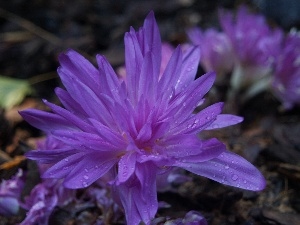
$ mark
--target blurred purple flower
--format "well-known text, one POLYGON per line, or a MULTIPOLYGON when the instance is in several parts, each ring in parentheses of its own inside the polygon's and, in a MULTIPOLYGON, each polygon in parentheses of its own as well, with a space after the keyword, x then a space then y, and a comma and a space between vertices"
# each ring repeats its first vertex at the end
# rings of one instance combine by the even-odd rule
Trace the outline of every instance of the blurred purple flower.
POLYGON ((271 29, 266 22, 264 17, 262 15, 250 13, 248 9, 244 6, 242 6, 237 11, 236 18, 232 13, 222 10, 220 12, 220 22, 224 32, 228 37, 232 45, 237 60, 244 66, 269 66, 274 63, 274 59, 280 52, 280 46, 282 41, 283 35, 282 31, 278 29, 271 29))
POLYGON ((60 107, 46 101, 45 104, 50 107, 53 113, 45 112, 33 109, 22 111, 21 115, 31 124, 48 133, 65 144, 62 148, 49 151, 42 150, 32 151, 27 154, 28 158, 44 163, 54 164, 42 176, 46 178, 64 178, 64 185, 68 188, 85 188, 103 176, 110 177, 110 182, 115 198, 123 207, 128 225, 136 225, 142 221, 146 224, 150 224, 151 219, 155 216, 158 206, 156 188, 156 175, 163 172, 171 167, 179 167, 196 174, 204 176, 225 184, 250 190, 262 190, 265 186, 265 180, 259 171, 251 164, 241 157, 228 151, 223 143, 214 138, 205 141, 198 138, 198 134, 201 130, 220 128, 232 125, 241 122, 242 118, 236 116, 221 114, 223 103, 217 103, 204 109, 197 114, 193 114, 194 110, 213 84, 215 77, 213 73, 206 74, 195 80, 194 79, 199 61, 199 49, 195 47, 188 48, 183 55, 181 50, 178 46, 173 53, 163 75, 159 78, 161 62, 161 41, 159 31, 152 11, 147 17, 142 28, 137 32, 132 28, 125 35, 125 48, 126 78, 125 82, 120 81, 110 65, 103 56, 97 55, 98 70, 77 52, 70 50, 59 57, 61 67, 57 70, 67 91, 57 88, 56 93, 65 108, 60 107))
POLYGON ((213 29, 209 29, 203 32, 200 28, 195 27, 187 31, 187 33, 192 43, 199 46, 201 50, 201 59, 200 61, 206 72, 215 71, 219 75, 223 75, 231 72, 233 68, 234 58, 231 44, 227 36, 223 33, 217 31, 213 29))
POLYGON ((178 190, 174 187, 181 185, 180 184, 193 180, 192 179, 191 177, 184 174, 182 169, 177 168, 173 168, 168 171, 161 174, 158 174, 157 177, 156 181, 157 183, 157 190, 160 192, 172 191, 176 191, 178 190))
POLYGON ((116 224, 118 219, 123 218, 123 214, 120 208, 113 199, 110 192, 108 188, 97 185, 94 182, 94 184, 86 189, 86 192, 84 196, 82 196, 86 199, 87 198, 91 199, 88 201, 94 201, 100 209, 102 213, 102 215, 98 217, 96 224, 99 225, 112 224, 116 224))
POLYGON ((287 109, 293 108, 294 104, 300 104, 300 34, 292 30, 287 36, 282 50, 279 56, 276 61, 274 75, 273 79, 272 88, 275 94, 282 102, 284 108, 287 109))
MULTIPOLYGON (((75 190, 66 189, 62 184, 62 180, 56 179, 44 179, 34 187, 29 196, 25 197, 25 202, 21 204, 22 208, 28 211, 24 220, 19 225, 30 225, 35 224, 44 225, 48 225, 49 218, 51 214, 56 206, 63 206, 67 204, 75 198, 75 190)), ((63 144, 58 140, 49 135, 44 141, 38 143, 38 147, 39 151, 51 151, 60 148, 63 144)), ((49 168, 49 165, 39 164, 41 174, 42 173, 49 168)))
POLYGON ((235 17, 232 13, 224 10, 220 10, 219 19, 224 32, 228 37, 232 46, 235 60, 234 69, 231 78, 231 93, 229 93, 229 101, 235 95, 237 91, 243 88, 248 89, 244 97, 249 98, 261 91, 267 89, 270 85, 270 74, 276 58, 281 50, 281 45, 283 37, 283 32, 279 29, 271 29, 262 15, 251 13, 245 6, 241 6, 238 10, 235 17))
POLYGON ((19 170, 15 176, 8 180, 2 180, 2 181, 0 185, 0 214, 6 216, 16 215, 19 211, 20 199, 21 194, 24 184, 23 172, 20 168, 19 170))
POLYGON ((207 225, 207 221, 205 219, 199 212, 195 211, 189 211, 185 216, 184 218, 173 219, 169 220, 164 218, 158 218, 154 219, 151 223, 151 225, 155 225, 162 224, 162 223, 165 225, 207 225))

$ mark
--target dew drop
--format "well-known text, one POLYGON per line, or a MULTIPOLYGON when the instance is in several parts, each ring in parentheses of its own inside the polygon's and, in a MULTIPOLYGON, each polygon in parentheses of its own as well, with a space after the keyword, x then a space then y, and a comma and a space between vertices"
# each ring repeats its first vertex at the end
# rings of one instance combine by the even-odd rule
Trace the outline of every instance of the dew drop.
POLYGON ((227 165, 226 164, 225 169, 229 169, 229 166, 227 165))
POLYGON ((70 167, 67 166, 63 167, 63 170, 68 170, 69 168, 70 167))
POLYGON ((233 181, 236 181, 238 178, 239 177, 235 174, 233 174, 231 178, 232 178, 233 181))
POLYGON ((245 180, 242 182, 245 184, 248 182, 245 180))
POLYGON ((87 179, 88 181, 89 177, 88 175, 84 175, 83 177, 86 181, 87 179))
POLYGON ((88 172, 88 169, 86 168, 83 170, 86 172, 88 172))
POLYGON ((96 164, 95 169, 98 169, 100 167, 97 165, 96 164))
POLYGON ((65 158, 64 161, 67 162, 70 160, 67 158, 65 158))
POLYGON ((88 186, 87 182, 84 182, 82 183, 83 187, 87 187, 88 186))

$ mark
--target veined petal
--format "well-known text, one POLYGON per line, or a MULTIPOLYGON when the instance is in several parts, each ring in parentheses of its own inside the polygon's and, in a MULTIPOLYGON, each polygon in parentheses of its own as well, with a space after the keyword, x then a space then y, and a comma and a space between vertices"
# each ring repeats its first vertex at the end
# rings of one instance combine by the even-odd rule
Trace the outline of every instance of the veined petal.
POLYGON ((120 148, 118 147, 120 146, 116 146, 116 143, 109 142, 103 139, 97 135, 96 134, 78 131, 55 130, 57 131, 52 132, 56 139, 60 140, 68 146, 71 146, 76 149, 80 149, 82 151, 89 150, 106 151, 108 150, 113 151, 120 148))
POLYGON ((125 98, 125 96, 120 96, 119 90, 120 88, 120 83, 115 72, 105 57, 100 55, 97 55, 96 57, 100 72, 101 71, 103 72, 101 73, 100 74, 99 79, 101 83, 101 86, 104 90, 101 92, 115 99, 120 101, 120 98, 125 98))
POLYGON ((127 89, 131 91, 127 93, 129 94, 128 95, 132 101, 136 101, 137 97, 136 97, 139 74, 142 66, 143 56, 138 42, 135 34, 134 34, 130 33, 126 33, 124 38, 125 46, 125 54, 126 74, 126 80, 128 88, 127 89))
POLYGON ((136 158, 136 153, 134 152, 130 152, 121 157, 118 163, 118 182, 122 183, 127 181, 128 178, 133 174, 135 170, 136 158))
POLYGON ((136 203, 138 209, 140 214, 143 221, 147 224, 149 223, 151 219, 153 219, 157 211, 158 207, 157 195, 156 186, 156 171, 157 167, 150 161, 143 164, 137 164, 136 175, 140 182, 141 186, 140 192, 139 193, 135 192, 135 196, 134 196, 136 203))
POLYGON ((150 102, 154 102, 153 98, 156 96, 156 92, 154 92, 157 88, 156 89, 159 74, 157 72, 157 68, 155 68, 154 57, 153 52, 149 52, 145 55, 141 70, 138 87, 138 100, 140 100, 142 95, 143 96, 148 96, 148 100, 149 99, 153 100, 150 102))
POLYGON ((101 152, 101 154, 95 152, 84 155, 81 160, 77 162, 70 172, 66 177, 64 181, 64 186, 71 189, 84 188, 90 185, 104 175, 117 163, 118 159, 116 153, 109 152, 101 152))
POLYGON ((44 100, 44 102, 52 111, 61 116, 73 124, 73 126, 75 126, 84 131, 89 131, 93 130, 93 128, 90 124, 86 123, 83 119, 76 116, 69 111, 56 105, 51 103, 46 100, 44 100))
POLYGON ((67 89, 70 84, 68 79, 63 79, 65 78, 63 74, 68 74, 68 75, 72 80, 77 79, 86 84, 91 88, 95 87, 95 82, 98 86, 99 84, 99 77, 98 79, 99 74, 96 68, 86 59, 81 55, 75 51, 73 50, 68 50, 67 52, 60 55, 59 57, 59 61, 61 66, 59 71, 65 72, 60 76, 63 82, 63 83, 67 89))
POLYGON ((154 60, 154 68, 156 69, 155 74, 159 74, 160 67, 161 63, 161 45, 162 47, 160 34, 156 20, 154 16, 154 12, 152 10, 147 16, 144 22, 143 29, 144 47, 144 54, 145 54, 149 51, 151 51, 155 57, 154 60))
POLYGON ((198 154, 191 155, 180 158, 179 160, 183 162, 196 163, 204 162, 210 160, 211 160, 217 157, 222 153, 226 151, 226 146, 221 142, 216 139, 217 138, 213 138, 205 141, 203 141, 202 146, 199 146, 198 154))
POLYGON ((65 158, 79 151, 77 151, 72 148, 69 147, 65 149, 58 149, 40 150, 33 150, 26 153, 25 156, 30 159, 38 161, 39 163, 46 164, 50 164, 55 163, 59 161, 63 158, 65 158))
POLYGON ((59 115, 39 110, 33 109, 27 109, 29 110, 24 110, 18 113, 29 123, 33 126, 34 126, 48 133, 52 131, 53 130, 59 129, 74 130, 78 129, 77 127, 72 124, 67 120, 59 115))
MULTIPOLYGON (((195 133, 199 132, 204 129, 211 125, 216 119, 217 117, 221 112, 223 107, 223 103, 221 101, 220 103, 216 103, 210 106, 209 106, 190 118, 186 121, 183 122, 179 125, 170 131, 176 134, 179 133, 184 133, 188 134, 195 133)), ((221 123, 220 126, 222 125, 221 123)))
POLYGON ((178 46, 173 53, 159 82, 159 86, 158 89, 162 91, 163 96, 165 96, 165 99, 169 98, 170 95, 172 91, 172 88, 170 90, 170 86, 171 87, 175 86, 181 72, 182 62, 182 54, 180 46, 178 46))
POLYGON ((67 110, 75 114, 76 115, 80 116, 82 118, 87 116, 86 112, 83 109, 80 104, 75 101, 70 95, 68 92, 58 87, 55 90, 55 92, 58 97, 60 101, 67 110))
POLYGON ((208 161, 203 162, 199 163, 191 162, 177 162, 176 165, 198 175, 204 176, 211 179, 224 184, 236 187, 254 191, 259 191, 265 188, 266 182, 264 178, 260 172, 250 163, 246 160, 240 156, 227 151, 222 153, 217 157, 208 161))
POLYGON ((174 117, 178 118, 176 122, 180 123, 186 119, 188 117, 189 117, 196 107, 198 103, 202 100, 203 96, 209 91, 215 79, 216 74, 212 72, 204 75, 199 78, 192 83, 189 88, 188 88, 181 92, 174 98, 170 101, 170 105, 167 112, 166 113, 174 115, 174 117))
POLYGON ((243 117, 235 116, 236 115, 224 114, 219 114, 221 115, 217 115, 216 119, 207 127, 206 126, 205 130, 209 130, 221 128, 237 124, 242 122, 243 121, 243 117))
POLYGON ((118 133, 112 129, 111 129, 103 124, 96 120, 91 118, 90 120, 91 122, 94 126, 97 131, 97 133, 102 139, 107 141, 107 142, 112 144, 121 149, 123 148, 124 150, 125 141, 123 137, 122 137, 120 133, 118 133))
MULTIPOLYGON (((73 154, 61 159, 57 163, 52 166, 42 174, 43 179, 44 178, 53 178, 58 179, 63 178, 69 175, 70 171, 72 171, 75 166, 80 162, 86 153, 82 152, 72 152, 73 154)), ((51 151, 49 151, 49 156, 51 153, 51 151)))
POLYGON ((183 55, 183 59, 181 71, 180 75, 175 86, 177 88, 175 89, 181 91, 183 90, 194 81, 197 71, 200 60, 200 48, 198 47, 191 47, 185 51, 183 55))

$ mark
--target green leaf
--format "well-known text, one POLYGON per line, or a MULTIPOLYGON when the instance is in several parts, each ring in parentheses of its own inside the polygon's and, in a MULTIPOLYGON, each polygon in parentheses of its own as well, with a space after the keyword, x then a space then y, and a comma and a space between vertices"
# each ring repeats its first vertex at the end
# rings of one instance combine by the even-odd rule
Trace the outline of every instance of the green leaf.
POLYGON ((18 104, 23 100, 25 96, 33 92, 33 90, 27 80, 11 78, 3 76, 0 75, 0 106, 3 108, 8 109, 18 104))

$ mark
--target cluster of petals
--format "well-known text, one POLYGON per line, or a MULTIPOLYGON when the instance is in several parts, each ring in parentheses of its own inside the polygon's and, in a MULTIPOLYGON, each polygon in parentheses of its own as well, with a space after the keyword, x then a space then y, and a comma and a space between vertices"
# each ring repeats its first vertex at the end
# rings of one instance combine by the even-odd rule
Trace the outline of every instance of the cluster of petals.
POLYGON ((282 101, 284 109, 290 109, 296 104, 300 104, 300 34, 292 30, 286 37, 283 46, 282 50, 278 57, 276 61, 274 72, 274 76, 272 85, 272 89, 276 96, 282 101))
POLYGON ((20 199, 22 190, 24 186, 24 180, 23 171, 20 169, 15 176, 8 180, 2 180, 0 186, 0 214, 6 216, 16 215, 18 213, 20 206, 20 199))
MULTIPOLYGON (((29 195, 25 197, 25 201, 20 204, 23 209, 27 211, 25 219, 19 225, 29 225, 33 224, 48 225, 49 223, 49 218, 56 207, 63 206, 75 199, 75 194, 74 190, 66 189, 62 184, 62 180, 58 179, 44 179, 32 189, 29 195)), ((44 140, 38 143, 38 149, 41 151, 50 151, 55 149, 62 145, 60 142, 50 136, 44 140)), ((47 169, 49 165, 40 164, 39 167, 41 173, 47 169)))
POLYGON ((267 23, 265 19, 262 15, 251 13, 247 7, 241 6, 238 10, 235 17, 233 13, 224 10, 220 10, 219 16, 219 20, 222 28, 224 32, 229 39, 232 46, 235 57, 238 62, 244 66, 271 66, 274 62, 275 58, 279 53, 281 49, 281 44, 283 36, 283 32, 279 29, 272 29, 267 23))
POLYGON ((200 62, 206 72, 215 71, 219 76, 224 75, 231 72, 233 68, 234 62, 234 57, 231 44, 228 37, 222 32, 220 32, 212 28, 204 31, 197 27, 195 27, 188 30, 187 33, 192 44, 199 46, 201 50, 201 58, 200 62))
POLYGON ((152 11, 145 20, 143 27, 136 31, 132 28, 125 35, 125 55, 126 77, 120 80, 108 61, 101 55, 96 56, 98 68, 96 68, 76 51, 70 50, 59 56, 60 66, 58 70, 61 80, 66 89, 56 88, 56 94, 64 107, 43 101, 53 112, 46 112, 34 109, 22 111, 21 115, 31 124, 44 131, 63 143, 61 147, 50 151, 38 150, 27 152, 28 158, 52 165, 43 175, 44 178, 64 179, 64 187, 76 189, 87 187, 97 180, 105 177, 111 187, 115 200, 123 207, 128 224, 135 225, 142 221, 146 224, 150 224, 158 209, 156 177, 174 167, 178 167, 225 184, 249 190, 262 190, 265 186, 265 180, 259 171, 245 159, 227 150, 224 144, 216 139, 200 140, 197 134, 203 130, 226 127, 241 122, 242 118, 233 115, 221 114, 223 103, 216 103, 194 114, 194 110, 203 100, 204 95, 209 91, 215 79, 215 73, 208 73, 195 80, 195 76, 199 62, 199 47, 192 47, 182 52, 180 46, 175 49, 162 75, 160 77, 162 40, 152 11))

